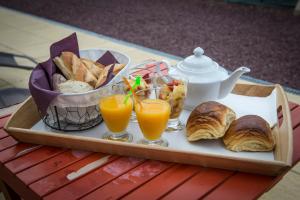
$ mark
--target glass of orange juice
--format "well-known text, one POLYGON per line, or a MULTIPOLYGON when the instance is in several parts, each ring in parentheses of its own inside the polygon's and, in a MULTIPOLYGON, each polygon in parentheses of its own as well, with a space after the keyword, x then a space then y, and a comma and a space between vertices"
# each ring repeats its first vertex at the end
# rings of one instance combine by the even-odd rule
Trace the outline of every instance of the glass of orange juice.
POLYGON ((152 88, 159 88, 159 99, 166 101, 170 104, 171 110, 170 116, 169 118, 168 125, 165 131, 169 132, 178 131, 184 129, 184 125, 180 122, 179 117, 183 109, 184 105, 185 97, 186 99, 188 79, 182 75, 161 75, 155 74, 153 76, 143 80, 147 84, 143 84, 142 87, 137 88, 137 90, 141 90, 146 92, 140 92, 136 95, 141 98, 147 98, 147 94, 149 93, 147 89, 152 88))
POLYGON ((104 88, 105 92, 103 92, 99 101, 99 106, 101 114, 107 127, 109 131, 103 135, 103 139, 118 141, 122 141, 131 142, 133 138, 131 134, 129 134, 126 130, 129 122, 133 107, 133 102, 131 98, 126 98, 126 94, 124 90, 124 84, 115 84, 113 85, 109 85, 104 88))
POLYGON ((141 144, 151 145, 168 146, 168 142, 161 137, 163 133, 167 126, 171 110, 170 104, 166 101, 159 99, 159 88, 150 88, 145 90, 140 90, 136 92, 136 96, 139 98, 143 95, 138 94, 147 94, 147 97, 140 100, 135 103, 135 110, 139 126, 144 136, 145 137, 141 140, 137 142, 141 144))
MULTIPOLYGON (((145 90, 150 88, 152 84, 152 79, 150 78, 143 78, 141 77, 140 85, 133 89, 135 92, 141 90, 145 90)), ((131 86, 132 88, 134 84, 137 76, 141 76, 139 75, 135 76, 129 76, 129 77, 128 81, 131 86)), ((134 108, 133 109, 133 110, 130 121, 133 122, 137 122, 137 120, 134 108)), ((140 97, 140 98, 144 97, 147 95, 141 92, 138 94, 140 97)), ((130 91, 130 88, 127 86, 124 87, 125 91, 128 92, 130 91)), ((131 99, 134 101, 134 98, 131 99)))

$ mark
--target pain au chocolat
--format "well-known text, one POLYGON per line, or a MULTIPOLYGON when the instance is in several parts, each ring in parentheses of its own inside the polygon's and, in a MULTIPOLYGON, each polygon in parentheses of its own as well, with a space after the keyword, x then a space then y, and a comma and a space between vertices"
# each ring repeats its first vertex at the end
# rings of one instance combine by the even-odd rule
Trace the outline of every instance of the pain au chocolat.
POLYGON ((215 139, 223 137, 226 131, 233 120, 235 120, 236 116, 235 112, 226 106, 217 102, 213 101, 209 101, 199 105, 193 110, 188 119, 186 127, 186 132, 188 141, 196 141, 202 139, 215 139))
POLYGON ((223 139, 226 148, 233 151, 270 151, 274 148, 275 144, 271 129, 268 123, 262 118, 258 116, 254 115, 246 115, 234 121, 230 126, 223 139))

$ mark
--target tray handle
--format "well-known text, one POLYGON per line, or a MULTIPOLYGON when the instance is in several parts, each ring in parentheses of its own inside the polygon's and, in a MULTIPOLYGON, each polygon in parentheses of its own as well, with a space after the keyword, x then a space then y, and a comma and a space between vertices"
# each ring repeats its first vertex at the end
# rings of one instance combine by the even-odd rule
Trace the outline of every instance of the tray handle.
POLYGON ((277 108, 281 107, 282 117, 281 122, 276 125, 278 126, 274 127, 276 141, 279 143, 275 144, 278 146, 275 148, 275 156, 276 160, 280 160, 280 161, 284 162, 290 166, 292 165, 293 143, 293 131, 291 122, 291 118, 289 106, 288 102, 287 97, 283 89, 279 84, 275 84, 275 87, 277 91, 277 108))

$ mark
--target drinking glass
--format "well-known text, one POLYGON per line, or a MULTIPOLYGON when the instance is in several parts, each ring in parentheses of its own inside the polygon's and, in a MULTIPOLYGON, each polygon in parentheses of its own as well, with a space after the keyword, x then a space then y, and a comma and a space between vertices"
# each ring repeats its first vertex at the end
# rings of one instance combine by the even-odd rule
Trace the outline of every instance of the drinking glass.
POLYGON ((188 79, 182 76, 178 75, 173 75, 171 76, 165 76, 157 77, 158 81, 156 81, 161 89, 159 91, 159 99, 165 100, 166 101, 170 104, 171 108, 170 116, 166 130, 166 131, 170 132, 171 131, 178 131, 183 129, 184 125, 180 122, 179 117, 183 109, 184 103, 187 93, 187 89, 188 79))
POLYGON ((136 98, 138 99, 135 104, 135 110, 139 126, 143 134, 144 138, 137 142, 141 144, 151 145, 168 146, 168 142, 161 137, 162 134, 166 128, 171 111, 169 103, 163 100, 159 99, 159 95, 160 87, 156 87, 154 88, 149 88, 144 90, 140 90, 136 92, 136 98))
POLYGON ((101 97, 99 101, 99 106, 101 114, 108 129, 108 132, 104 134, 102 138, 105 139, 117 141, 131 142, 133 138, 131 134, 129 134, 126 130, 129 122, 133 107, 133 102, 131 98, 126 98, 126 94, 124 90, 124 86, 122 82, 117 84, 109 85, 103 88, 101 93, 101 97))
MULTIPOLYGON (((141 90, 145 90, 152 87, 152 78, 148 78, 150 77, 146 78, 141 78, 141 82, 139 86, 137 86, 134 90, 135 92, 141 90)), ((130 121, 133 122, 137 122, 137 120, 134 105, 133 107, 133 111, 131 115, 130 121)), ((136 76, 129 76, 128 82, 130 83, 131 87, 133 86, 135 82, 136 76)), ((125 85, 125 88, 124 88, 127 93, 130 91, 130 87, 129 89, 128 86, 125 85)), ((140 98, 141 98, 146 95, 142 94, 144 92, 140 92, 140 93, 136 95, 141 96, 140 98)), ((131 95, 133 103, 135 101, 133 97, 131 95)))

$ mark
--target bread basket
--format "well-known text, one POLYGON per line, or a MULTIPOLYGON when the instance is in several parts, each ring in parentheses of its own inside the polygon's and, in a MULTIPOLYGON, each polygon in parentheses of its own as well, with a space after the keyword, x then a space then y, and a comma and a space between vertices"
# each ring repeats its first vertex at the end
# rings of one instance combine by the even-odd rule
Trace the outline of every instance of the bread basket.
MULTIPOLYGON (((57 130, 64 131, 72 131, 85 130, 93 127, 97 125, 102 122, 102 118, 99 111, 98 102, 99 99, 105 90, 105 86, 88 92, 75 94, 71 93, 66 93, 58 95, 51 103, 48 107, 46 114, 43 119, 44 123, 50 127, 57 130)), ((129 73, 130 58, 123 53, 114 50, 102 49, 96 48, 98 49, 92 49, 80 50, 80 57, 89 59, 94 61, 101 57, 106 51, 111 52, 118 62, 125 64, 125 67, 117 74, 114 77, 108 84, 120 82, 123 76, 127 77, 129 73)))

